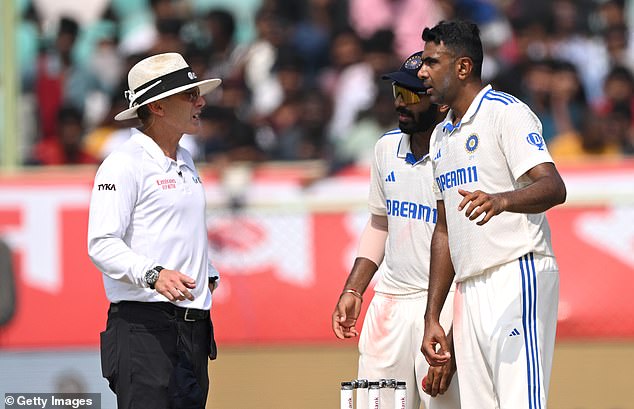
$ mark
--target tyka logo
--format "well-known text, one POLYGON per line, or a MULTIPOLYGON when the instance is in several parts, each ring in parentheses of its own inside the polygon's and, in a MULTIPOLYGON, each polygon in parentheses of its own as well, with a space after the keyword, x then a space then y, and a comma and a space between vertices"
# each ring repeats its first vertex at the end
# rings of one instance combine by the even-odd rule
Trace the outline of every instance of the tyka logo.
POLYGON ((105 183, 107 184, 98 184, 98 191, 103 191, 101 190, 108 191, 116 191, 116 187, 115 184, 109 184, 105 183))

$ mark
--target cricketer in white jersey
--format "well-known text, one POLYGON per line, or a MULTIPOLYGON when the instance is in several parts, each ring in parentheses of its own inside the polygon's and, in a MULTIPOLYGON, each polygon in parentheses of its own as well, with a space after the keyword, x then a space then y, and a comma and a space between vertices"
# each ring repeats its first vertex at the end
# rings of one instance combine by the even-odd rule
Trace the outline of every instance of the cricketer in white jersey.
MULTIPOLYGON (((436 202, 431 159, 429 155, 429 137, 434 126, 441 121, 446 111, 430 103, 416 74, 421 64, 421 51, 409 57, 398 72, 387 74, 382 78, 392 80, 400 128, 385 133, 376 143, 372 165, 369 204, 371 218, 362 235, 358 256, 333 314, 333 329, 339 338, 357 336, 354 322, 358 316, 364 291, 378 268, 379 277, 374 289, 375 293, 368 308, 359 341, 359 359, 358 378, 371 380, 392 379, 407 381, 407 408, 418 409, 422 400, 425 409, 456 409, 460 407, 456 380, 451 381, 453 364, 431 369, 420 350, 424 330, 424 311, 427 300, 431 238, 437 218, 436 202), (423 391, 422 382, 426 376, 427 390, 423 391)), ((448 300, 441 319, 444 328, 449 332, 451 325, 451 300, 448 300)), ((394 396, 385 389, 381 394, 381 407, 392 407, 394 396)), ((361 392, 356 407, 367 407, 366 396, 361 392)))
POLYGON ((550 240, 550 232, 544 211, 565 201, 565 187, 554 165, 541 134, 541 124, 529 107, 511 95, 482 86, 480 78, 482 51, 478 27, 471 23, 453 20, 422 31, 426 44, 419 76, 429 88, 428 93, 434 103, 446 103, 451 108, 445 121, 436 127, 432 136, 433 167, 438 203, 438 221, 432 240, 429 299, 425 319, 425 336, 421 347, 430 364, 443 364, 448 358, 444 335, 438 325, 439 310, 453 278, 457 282, 454 304, 454 344, 462 407, 469 409, 541 409, 546 407, 556 328, 559 278, 550 240))

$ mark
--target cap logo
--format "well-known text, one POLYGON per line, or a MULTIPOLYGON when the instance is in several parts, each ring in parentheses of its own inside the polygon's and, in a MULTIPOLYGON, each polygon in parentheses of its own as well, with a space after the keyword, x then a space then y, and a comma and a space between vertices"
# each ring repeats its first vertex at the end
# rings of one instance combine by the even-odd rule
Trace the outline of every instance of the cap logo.
POLYGON ((187 75, 188 75, 189 79, 193 80, 197 78, 196 74, 194 72, 190 71, 187 75))
POLYGON ((405 63, 403 64, 404 68, 412 70, 417 69, 419 69, 422 65, 422 59, 420 55, 414 55, 407 59, 405 63))

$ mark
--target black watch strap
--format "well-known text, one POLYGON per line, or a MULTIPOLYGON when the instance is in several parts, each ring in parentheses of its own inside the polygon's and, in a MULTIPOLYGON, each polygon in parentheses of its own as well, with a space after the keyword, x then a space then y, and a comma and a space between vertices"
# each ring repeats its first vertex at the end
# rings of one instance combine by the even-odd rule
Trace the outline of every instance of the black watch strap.
MULTIPOLYGON (((155 285, 158 280, 159 273, 163 270, 165 268, 159 265, 160 266, 156 266, 151 270, 155 270, 157 274, 155 275, 156 279, 152 281, 148 281, 148 286, 149 284, 150 289, 154 290, 155 289, 155 285)), ((147 282, 147 277, 146 280, 147 282)))

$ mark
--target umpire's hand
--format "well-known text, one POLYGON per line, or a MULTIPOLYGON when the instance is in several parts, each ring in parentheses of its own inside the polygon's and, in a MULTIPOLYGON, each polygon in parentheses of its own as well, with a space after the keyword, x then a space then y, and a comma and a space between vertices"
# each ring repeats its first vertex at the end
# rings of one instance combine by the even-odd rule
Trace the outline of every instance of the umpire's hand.
POLYGON ((171 301, 182 301, 186 299, 193 301, 194 297, 189 290, 196 287, 196 283, 194 279, 178 271, 173 270, 163 269, 160 273, 158 279, 155 284, 156 291, 163 295, 171 301))

